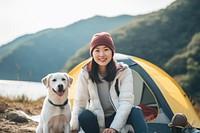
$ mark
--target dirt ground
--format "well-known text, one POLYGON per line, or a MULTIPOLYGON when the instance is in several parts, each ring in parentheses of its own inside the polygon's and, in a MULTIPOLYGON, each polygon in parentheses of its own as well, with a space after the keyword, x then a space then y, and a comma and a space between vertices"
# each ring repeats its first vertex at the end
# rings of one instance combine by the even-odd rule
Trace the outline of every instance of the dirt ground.
POLYGON ((33 101, 26 101, 26 99, 23 103, 21 100, 11 100, 4 98, 0 97, 0 133, 35 133, 35 130, 38 124, 38 123, 24 117, 23 114, 18 113, 19 110, 23 111, 25 113, 31 116, 39 115, 42 107, 42 105, 44 98, 42 98, 37 101, 31 102, 33 101))

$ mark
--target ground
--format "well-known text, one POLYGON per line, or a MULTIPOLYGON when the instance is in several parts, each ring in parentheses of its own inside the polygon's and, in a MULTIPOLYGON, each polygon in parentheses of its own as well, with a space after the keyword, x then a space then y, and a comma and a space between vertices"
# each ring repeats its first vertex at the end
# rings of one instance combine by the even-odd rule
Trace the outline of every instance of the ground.
POLYGON ((22 117, 18 116, 12 112, 14 112, 20 110, 31 116, 39 115, 41 110, 44 98, 42 98, 36 101, 29 101, 23 98, 12 100, 6 98, 0 97, 0 133, 35 133, 35 130, 38 124, 37 122, 33 122, 32 120, 25 119, 25 117, 22 117))

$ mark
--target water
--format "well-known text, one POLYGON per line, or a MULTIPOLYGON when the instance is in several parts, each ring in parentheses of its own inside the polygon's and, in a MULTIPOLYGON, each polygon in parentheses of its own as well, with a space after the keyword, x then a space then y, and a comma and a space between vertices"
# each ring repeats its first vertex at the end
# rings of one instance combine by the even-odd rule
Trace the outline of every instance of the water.
POLYGON ((14 98, 15 97, 24 95, 28 97, 30 99, 35 100, 42 97, 46 96, 47 90, 46 88, 42 83, 38 82, 32 82, 20 81, 4 80, 0 80, 0 95, 2 96, 14 98))

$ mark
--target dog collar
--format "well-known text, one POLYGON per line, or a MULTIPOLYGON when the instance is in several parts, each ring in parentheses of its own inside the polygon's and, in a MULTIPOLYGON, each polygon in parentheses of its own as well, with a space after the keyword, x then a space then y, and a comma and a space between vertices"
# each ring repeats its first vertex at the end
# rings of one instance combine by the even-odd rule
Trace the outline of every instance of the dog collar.
POLYGON ((68 99, 66 99, 66 101, 62 104, 55 104, 50 100, 48 98, 49 103, 55 106, 62 107, 68 104, 68 99))

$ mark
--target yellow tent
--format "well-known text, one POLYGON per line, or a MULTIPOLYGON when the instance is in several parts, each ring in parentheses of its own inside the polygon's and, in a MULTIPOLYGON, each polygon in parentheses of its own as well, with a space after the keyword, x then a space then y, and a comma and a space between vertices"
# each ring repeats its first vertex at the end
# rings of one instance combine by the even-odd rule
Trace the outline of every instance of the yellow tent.
MULTIPOLYGON (((140 105, 144 111, 147 120, 149 125, 153 125, 151 126, 156 128, 155 129, 162 126, 166 128, 167 125, 170 121, 174 114, 178 113, 182 113, 186 115, 190 124, 195 127, 200 128, 200 120, 191 103, 188 97, 181 87, 165 72, 161 69, 155 65, 143 59, 127 55, 116 53, 114 58, 120 62, 123 62, 129 65, 132 70, 133 74, 134 82, 135 105, 140 105)), ((85 60, 74 68, 68 73, 75 79, 71 90, 70 99, 73 106, 73 100, 75 93, 77 79, 81 69, 87 62, 89 60, 85 60)), ((163 133, 164 132, 162 128, 163 133)))

